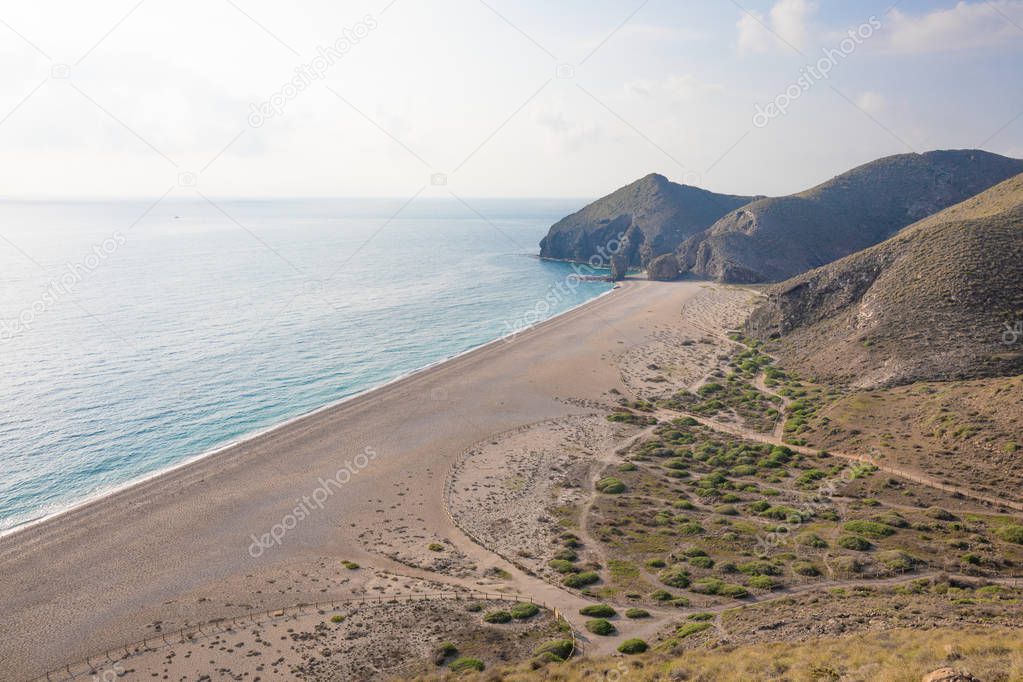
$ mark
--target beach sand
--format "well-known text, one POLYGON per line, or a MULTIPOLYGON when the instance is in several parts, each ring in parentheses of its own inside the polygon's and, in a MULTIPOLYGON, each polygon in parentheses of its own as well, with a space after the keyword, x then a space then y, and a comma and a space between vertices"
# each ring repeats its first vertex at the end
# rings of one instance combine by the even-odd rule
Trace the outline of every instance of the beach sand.
MULTIPOLYGON (((674 333, 695 340, 680 349, 694 364, 713 361, 720 342, 699 343, 709 325, 731 325, 751 293, 712 287, 704 283, 627 281, 612 293, 509 339, 484 347, 0 539, 0 680, 30 679, 117 647, 212 620, 362 595, 402 594, 432 586, 523 594, 575 617, 586 600, 520 568, 524 563, 509 555, 515 536, 498 537, 500 555, 477 544, 456 526, 447 510, 449 478, 469 488, 487 476, 470 477, 458 467, 475 448, 494 467, 494 455, 483 447, 523 430, 536 429, 538 451, 559 443, 539 425, 548 423, 578 441, 582 458, 588 444, 564 425, 585 426, 631 384, 642 381, 654 359, 663 364, 674 333), (260 548, 252 540, 289 525, 279 542, 260 548), (727 309, 701 306, 709 290, 727 298, 727 309), (348 466, 339 484, 322 482, 348 466), (359 570, 343 568, 341 560, 358 561, 359 570), (401 577, 381 583, 381 571, 401 577)), ((702 370, 684 366, 690 360, 681 354, 666 377, 674 387, 697 380, 702 370)), ((622 623, 622 636, 646 635, 656 623, 622 623)), ((582 643, 596 652, 610 650, 611 642, 582 643)), ((588 476, 583 458, 577 472, 563 469, 563 475, 588 476)), ((521 453, 530 450, 520 434, 512 439, 521 453)), ((487 508, 489 523, 496 524, 501 514, 487 508)), ((605 434, 616 443, 629 433, 605 434)), ((451 508, 464 518, 464 505, 451 508)))

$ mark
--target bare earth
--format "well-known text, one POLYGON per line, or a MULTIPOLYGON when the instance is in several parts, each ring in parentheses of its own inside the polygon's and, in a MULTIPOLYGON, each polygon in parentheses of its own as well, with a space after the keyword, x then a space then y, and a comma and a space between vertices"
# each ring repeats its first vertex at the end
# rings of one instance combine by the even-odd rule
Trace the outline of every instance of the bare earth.
MULTIPOLYGON (((614 394, 659 373, 648 365, 663 366, 666 388, 691 384, 702 378, 680 358, 665 355, 677 337, 693 341, 679 347, 696 356, 713 357, 724 348, 717 339, 699 343, 716 314, 700 302, 707 284, 628 281, 611 294, 538 327, 298 421, 204 459, 0 540, 0 680, 30 679, 122 646, 200 623, 362 595, 402 595, 436 588, 516 593, 558 609, 581 631, 579 607, 591 602, 511 564, 517 550, 532 553, 523 531, 543 533, 542 505, 558 504, 555 490, 528 484, 530 457, 589 487, 587 458, 600 456, 592 441, 629 435, 628 428, 612 433, 594 417, 594 406, 613 404, 614 394), (348 462, 354 473, 285 532, 279 543, 250 552, 254 538, 270 532, 348 462), (522 471, 494 478, 491 443, 511 439, 510 461, 522 471), (453 522, 446 504, 454 487, 468 494, 454 496, 451 511, 469 532, 491 536, 492 550, 477 544, 453 522), (500 529, 499 505, 516 519, 500 529), (482 473, 465 468, 475 458, 492 471, 482 473), (691 325, 679 314, 688 303, 695 312, 691 325), (467 515, 465 504, 479 504, 479 516, 467 515), (359 569, 344 568, 342 560, 358 561, 359 569), (576 452, 558 450, 571 442, 576 452)), ((125 660, 121 665, 147 680, 185 648, 125 660)), ((206 674, 237 664, 256 640, 249 629, 234 664, 225 663, 226 639, 206 674)), ((659 626, 658 618, 620 624, 620 637, 648 635, 659 626)), ((718 324, 725 327, 747 303, 751 293, 734 291, 718 324)), ((308 658, 308 647, 279 647, 283 670, 308 658)), ((346 666, 321 662, 303 671, 311 679, 334 677, 346 666)), ((611 651, 621 638, 582 639, 582 646, 596 653, 611 651)), ((300 624, 313 632, 326 616, 316 614, 300 624)))

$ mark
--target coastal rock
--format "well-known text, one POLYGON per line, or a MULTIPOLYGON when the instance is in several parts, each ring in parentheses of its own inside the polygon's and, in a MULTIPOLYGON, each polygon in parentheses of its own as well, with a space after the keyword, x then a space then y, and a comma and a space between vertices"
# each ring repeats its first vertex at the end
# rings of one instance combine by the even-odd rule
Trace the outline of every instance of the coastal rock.
POLYGON ((656 256, 674 251, 684 239, 703 230, 730 211, 748 203, 757 197, 725 195, 694 187, 675 183, 658 174, 650 174, 588 205, 579 211, 555 223, 540 244, 540 257, 584 262, 599 258, 604 268, 617 251, 625 254, 628 266, 641 267, 656 256))
POLYGON ((617 254, 611 258, 610 277, 612 281, 620 281, 626 277, 628 268, 628 260, 626 256, 622 254, 617 254))
POLYGON ((679 276, 680 272, 677 259, 674 253, 666 253, 651 259, 647 266, 647 277, 652 280, 659 281, 670 281, 675 279, 679 276))

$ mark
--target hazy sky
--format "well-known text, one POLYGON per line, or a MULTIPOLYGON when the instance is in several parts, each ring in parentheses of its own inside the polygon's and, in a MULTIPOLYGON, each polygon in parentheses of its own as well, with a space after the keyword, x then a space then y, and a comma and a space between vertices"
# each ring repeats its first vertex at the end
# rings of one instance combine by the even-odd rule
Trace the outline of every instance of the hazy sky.
POLYGON ((780 194, 803 189, 862 162, 899 152, 974 146, 1023 158, 1023 0, 892 2, 608 0, 385 0, 272 2, 263 0, 104 0, 0 2, 0 197, 158 197, 167 193, 187 195, 191 184, 209 196, 480 196, 598 196, 651 171, 722 192, 780 194), (447 185, 430 183, 434 174, 445 174, 447 185))

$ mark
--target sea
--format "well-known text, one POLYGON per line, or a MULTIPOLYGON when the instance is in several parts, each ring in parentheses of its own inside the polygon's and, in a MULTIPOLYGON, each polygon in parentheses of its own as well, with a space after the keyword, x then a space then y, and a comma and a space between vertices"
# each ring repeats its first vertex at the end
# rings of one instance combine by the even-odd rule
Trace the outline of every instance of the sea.
POLYGON ((552 223, 586 203, 582 200, 415 199, 231 200, 168 196, 160 200, 109 202, 0 202, 0 533, 4 533, 152 475, 303 414, 360 393, 562 313, 610 290, 609 283, 576 278, 577 266, 538 259, 538 243, 552 223))

